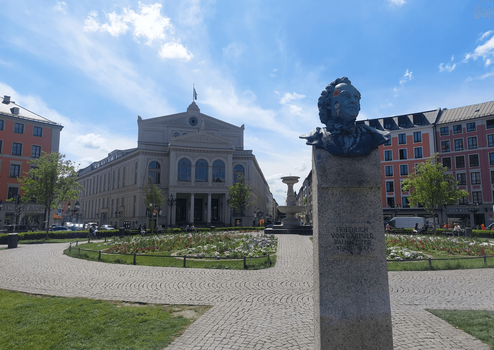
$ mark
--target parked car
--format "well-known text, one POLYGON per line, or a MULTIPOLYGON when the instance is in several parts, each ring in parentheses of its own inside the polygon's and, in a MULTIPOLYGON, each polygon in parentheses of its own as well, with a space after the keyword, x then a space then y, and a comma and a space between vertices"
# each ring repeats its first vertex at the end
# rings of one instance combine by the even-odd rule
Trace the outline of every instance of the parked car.
POLYGON ((103 225, 98 229, 103 230, 116 230, 113 226, 109 225, 103 225))
POLYGON ((14 233, 26 232, 28 231, 28 227, 25 225, 4 225, 0 231, 0 233, 11 233, 16 232, 14 233), (15 231, 14 229, 15 226, 15 231))
POLYGON ((67 227, 61 226, 56 226, 51 228, 50 227, 49 231, 71 231, 71 229, 67 227))

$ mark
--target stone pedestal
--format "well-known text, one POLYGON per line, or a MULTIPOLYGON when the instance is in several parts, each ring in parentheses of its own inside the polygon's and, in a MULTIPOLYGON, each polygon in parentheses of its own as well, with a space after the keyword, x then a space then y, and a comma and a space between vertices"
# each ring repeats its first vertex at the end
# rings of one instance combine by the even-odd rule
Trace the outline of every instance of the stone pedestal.
POLYGON ((368 156, 337 157, 324 150, 313 147, 314 256, 315 349, 374 349, 378 350, 393 349, 391 315, 382 210, 381 177, 380 159, 377 147, 368 156))

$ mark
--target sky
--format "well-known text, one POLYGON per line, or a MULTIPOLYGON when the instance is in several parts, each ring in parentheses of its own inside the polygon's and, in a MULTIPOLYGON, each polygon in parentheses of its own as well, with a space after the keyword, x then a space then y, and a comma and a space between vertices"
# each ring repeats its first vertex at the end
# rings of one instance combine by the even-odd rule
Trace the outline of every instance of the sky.
POLYGON ((383 0, 323 1, 255 0, 106 1, 3 0, 0 15, 0 96, 9 95, 16 103, 64 126, 61 136, 60 151, 82 168, 107 156, 112 150, 137 147, 137 116, 144 119, 186 111, 192 100, 193 83, 198 95, 197 103, 203 113, 238 126, 245 124, 244 147, 253 151, 275 198, 280 205, 285 203, 286 188, 279 178, 288 175, 301 176, 296 191, 311 169, 311 149, 299 136, 321 125, 316 104, 321 91, 338 77, 347 76, 362 95, 359 119, 372 119, 442 108, 453 108, 494 100, 494 0, 383 0))

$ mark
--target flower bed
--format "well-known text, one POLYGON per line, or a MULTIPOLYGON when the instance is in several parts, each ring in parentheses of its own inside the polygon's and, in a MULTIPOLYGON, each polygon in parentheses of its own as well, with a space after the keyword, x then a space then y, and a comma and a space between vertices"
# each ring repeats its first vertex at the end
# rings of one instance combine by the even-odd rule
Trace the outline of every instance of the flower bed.
MULTIPOLYGON (((419 251, 423 252, 440 253, 451 255, 475 256, 494 255, 494 244, 487 240, 459 237, 435 237, 419 236, 397 235, 385 235, 387 250, 395 248, 395 252, 400 249, 408 249, 409 252, 419 251)), ((408 259, 417 259, 408 257, 408 259)))
POLYGON ((276 253, 277 245, 277 239, 272 235, 268 237, 257 232, 240 234, 238 233, 227 232, 225 233, 215 233, 168 235, 163 235, 148 237, 137 237, 115 238, 111 241, 106 243, 109 247, 103 250, 108 253, 124 253, 131 254, 136 253, 140 254, 153 253, 170 253, 174 252, 177 255, 186 255, 192 257, 253 257, 276 253))

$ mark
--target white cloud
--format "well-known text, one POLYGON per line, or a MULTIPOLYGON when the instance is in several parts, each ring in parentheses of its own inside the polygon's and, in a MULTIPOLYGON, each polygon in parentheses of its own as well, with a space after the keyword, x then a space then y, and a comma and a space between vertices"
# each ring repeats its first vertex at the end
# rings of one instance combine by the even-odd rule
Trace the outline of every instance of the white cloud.
POLYGON ((161 58, 178 59, 184 59, 185 61, 189 61, 194 57, 192 53, 185 48, 180 42, 170 42, 163 45, 162 46, 159 55, 161 58))
POLYGON ((230 60, 237 60, 242 54, 245 50, 245 45, 241 43, 236 42, 232 42, 234 43, 231 43, 226 47, 222 49, 224 57, 230 60))
POLYGON ((486 66, 489 66, 491 62, 490 58, 494 56, 494 31, 489 31, 484 33, 481 38, 484 39, 491 35, 493 36, 483 44, 476 47, 472 53, 467 53, 465 57, 464 62, 468 62, 469 59, 478 60, 476 59, 480 58, 484 60, 486 66))
POLYGON ((407 2, 404 0, 388 0, 390 4, 390 6, 392 5, 397 6, 401 6, 405 4, 407 2))
POLYGON ((180 40, 174 37, 175 29, 170 18, 161 15, 161 4, 146 5, 139 2, 139 12, 135 12, 129 8, 124 8, 121 15, 114 12, 105 15, 110 23, 99 24, 97 11, 91 11, 88 17, 85 21, 84 32, 97 32, 95 31, 107 32, 111 35, 117 37, 125 33, 132 28, 134 38, 138 43, 140 38, 146 39, 146 45, 152 45, 153 42, 159 42, 160 46, 159 57, 164 58, 191 60, 194 56, 187 48, 183 46, 180 40))
POLYGON ((59 2, 58 0, 57 3, 53 8, 53 10, 61 12, 65 14, 66 14, 66 10, 65 9, 67 8, 67 4, 63 1, 59 2))
POLYGON ((476 41, 482 41, 494 32, 493 30, 490 30, 482 34, 480 38, 476 41))
POLYGON ((412 72, 407 69, 403 77, 400 81, 400 85, 404 85, 407 82, 411 80, 412 80, 412 72))
POLYGON ((104 152, 108 152, 111 151, 106 142, 106 139, 99 134, 89 133, 90 134, 80 135, 74 138, 73 142, 71 142, 70 146, 76 145, 87 149, 96 150, 100 150, 104 152))
POLYGON ((456 67, 456 63, 451 65, 452 64, 448 64, 444 65, 444 63, 441 63, 439 66, 439 71, 441 72, 445 71, 449 72, 453 71, 456 67))
POLYGON ((285 95, 281 98, 280 103, 281 104, 287 104, 292 101, 295 100, 299 100, 304 98, 307 96, 300 94, 298 94, 294 92, 292 93, 285 93, 285 95))

